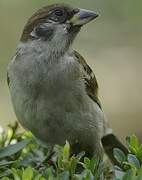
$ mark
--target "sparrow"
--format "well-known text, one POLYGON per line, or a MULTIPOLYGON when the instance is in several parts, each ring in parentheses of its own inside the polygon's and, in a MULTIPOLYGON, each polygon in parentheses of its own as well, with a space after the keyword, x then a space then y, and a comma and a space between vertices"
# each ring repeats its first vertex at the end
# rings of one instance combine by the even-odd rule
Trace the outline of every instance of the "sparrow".
POLYGON ((19 43, 16 52, 8 66, 7 78, 14 110, 18 120, 24 128, 30 130, 36 138, 51 148, 56 144, 62 145, 65 144, 66 140, 70 143, 72 151, 75 154, 85 150, 86 156, 91 157, 95 155, 100 156, 102 155, 103 149, 101 139, 108 134, 109 128, 98 97, 98 84, 95 76, 92 70, 81 55, 73 49, 72 45, 77 35, 84 25, 98 17, 98 14, 93 11, 78 8, 74 8, 68 5, 62 4, 53 4, 42 8, 35 13, 33 15, 28 21, 25 26, 19 43))

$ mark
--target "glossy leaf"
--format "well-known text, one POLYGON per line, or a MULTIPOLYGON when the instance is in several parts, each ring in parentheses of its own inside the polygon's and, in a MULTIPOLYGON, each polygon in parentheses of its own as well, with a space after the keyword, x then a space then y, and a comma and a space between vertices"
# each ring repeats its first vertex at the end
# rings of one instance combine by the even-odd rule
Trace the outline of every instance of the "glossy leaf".
POLYGON ((12 145, 8 145, 7 147, 0 149, 0 159, 5 157, 10 156, 16 153, 24 148, 30 141, 30 139, 25 139, 27 140, 24 140, 16 144, 12 145))
POLYGON ((126 154, 125 156, 124 152, 117 148, 114 148, 113 152, 114 156, 118 162, 122 163, 123 162, 126 160, 126 154))
POLYGON ((128 162, 135 166, 136 168, 140 168, 140 163, 136 156, 132 154, 128 154, 128 162))

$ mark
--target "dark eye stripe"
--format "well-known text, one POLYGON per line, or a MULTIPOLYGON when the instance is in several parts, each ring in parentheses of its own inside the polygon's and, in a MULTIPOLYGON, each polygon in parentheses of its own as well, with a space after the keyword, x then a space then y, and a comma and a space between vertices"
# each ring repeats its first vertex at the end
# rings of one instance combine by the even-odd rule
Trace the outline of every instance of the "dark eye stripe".
POLYGON ((48 27, 48 24, 42 24, 38 26, 37 26, 35 30, 36 36, 40 38, 41 38, 46 41, 47 40, 51 40, 53 36, 54 32, 54 29, 49 25, 48 27))
POLYGON ((44 28, 44 25, 41 25, 37 27, 36 30, 36 34, 39 36, 45 36, 47 34, 47 30, 45 26, 44 28))

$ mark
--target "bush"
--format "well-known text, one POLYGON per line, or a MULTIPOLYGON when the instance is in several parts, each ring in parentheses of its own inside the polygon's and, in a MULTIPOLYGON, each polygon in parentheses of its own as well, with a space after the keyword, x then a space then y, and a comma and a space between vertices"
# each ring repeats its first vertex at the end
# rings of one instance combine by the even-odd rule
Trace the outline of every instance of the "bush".
POLYGON ((142 144, 140 144, 135 134, 130 137, 126 138, 127 143, 129 152, 126 156, 124 152, 119 149, 114 149, 114 156, 118 162, 119 162, 120 166, 112 166, 108 163, 103 162, 95 158, 89 159, 86 157, 84 157, 84 152, 80 152, 80 154, 71 156, 70 153, 70 146, 67 141, 64 147, 55 146, 53 152, 50 151, 46 148, 37 143, 30 132, 24 132, 22 133, 18 132, 18 127, 16 123, 14 126, 9 126, 7 132, 0 129, 0 179, 5 180, 68 180, 102 180, 106 179, 123 180, 142 180, 142 144))

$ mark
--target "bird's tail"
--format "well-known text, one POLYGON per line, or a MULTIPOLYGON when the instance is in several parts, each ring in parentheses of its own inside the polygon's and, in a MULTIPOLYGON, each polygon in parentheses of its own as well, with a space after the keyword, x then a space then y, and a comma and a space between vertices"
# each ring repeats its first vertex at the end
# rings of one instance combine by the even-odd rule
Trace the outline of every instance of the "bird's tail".
POLYGON ((126 154, 128 154, 128 150, 127 149, 114 134, 110 133, 112 134, 109 134, 105 135, 102 139, 102 144, 105 151, 107 155, 111 161, 114 165, 119 165, 119 161, 118 163, 117 160, 114 158, 113 151, 114 148, 118 148, 124 152, 126 154))

